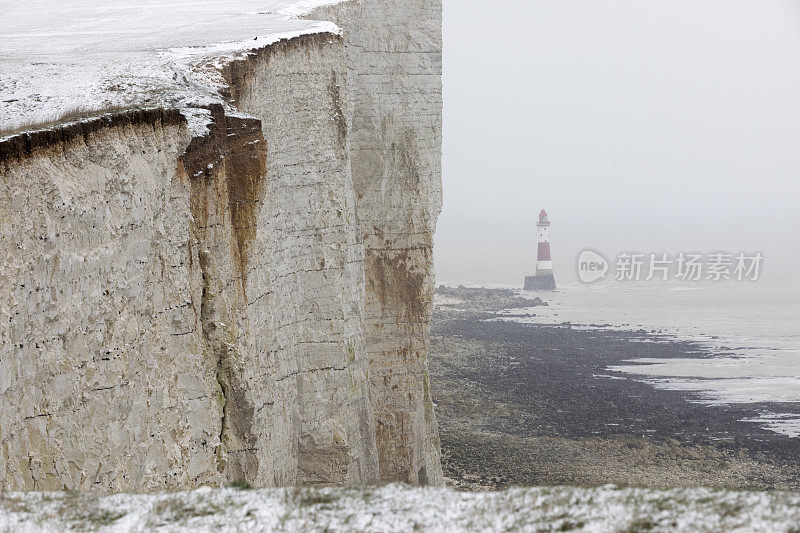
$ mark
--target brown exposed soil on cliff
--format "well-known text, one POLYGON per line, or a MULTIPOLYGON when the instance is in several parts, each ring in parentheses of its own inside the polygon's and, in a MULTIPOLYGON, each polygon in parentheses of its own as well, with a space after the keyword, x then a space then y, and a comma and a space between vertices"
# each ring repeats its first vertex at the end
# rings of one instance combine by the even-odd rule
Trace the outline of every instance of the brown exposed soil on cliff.
POLYGON ((231 218, 238 245, 240 273, 246 300, 246 286, 245 281, 249 255, 249 248, 256 235, 258 213, 266 191, 264 180, 267 162, 267 149, 261 128, 261 122, 256 119, 227 117, 226 122, 226 140, 224 147, 225 164, 228 187, 228 201, 231 208, 231 218))
POLYGON ((430 307, 432 293, 425 283, 429 249, 369 249, 366 253, 365 269, 368 293, 375 295, 384 309, 390 309, 400 311, 395 317, 396 322, 415 324, 424 320, 430 307))
POLYGON ((226 116, 221 105, 214 105, 209 108, 213 114, 208 136, 194 137, 180 162, 187 176, 193 180, 203 179, 207 182, 215 181, 214 194, 193 195, 192 214, 198 227, 205 229, 209 224, 210 208, 220 214, 229 212, 230 221, 236 239, 235 260, 238 267, 242 293, 246 304, 246 278, 249 248, 256 235, 257 227, 257 215, 266 190, 264 182, 267 162, 266 144, 261 129, 261 123, 258 119, 226 116))

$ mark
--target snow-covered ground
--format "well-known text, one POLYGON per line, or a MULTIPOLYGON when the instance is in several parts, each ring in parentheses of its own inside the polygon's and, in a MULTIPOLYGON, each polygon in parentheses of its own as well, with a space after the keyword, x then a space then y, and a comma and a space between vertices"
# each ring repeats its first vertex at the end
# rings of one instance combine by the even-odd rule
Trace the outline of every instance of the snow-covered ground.
POLYGON ((57 531, 72 530, 121 531, 411 531, 692 531, 796 531, 800 520, 800 494, 773 492, 740 492, 699 488, 656 491, 608 486, 593 489, 556 487, 514 488, 499 492, 469 493, 443 488, 416 488, 390 484, 381 488, 313 489, 265 489, 261 490, 209 489, 153 495, 116 495, 96 497, 71 493, 6 493, 0 499, 0 531, 57 531))
POLYGON ((229 57, 246 50, 262 47, 278 40, 310 33, 328 32, 339 33, 339 27, 329 22, 297 19, 319 5, 335 3, 341 0, 199 0, 193 1, 135 0, 72 0, 65 2, 50 0, 29 0, 24 2, 5 2, 0 19, 0 132, 23 128, 27 125, 54 121, 65 115, 113 108, 206 103, 214 93, 192 76, 200 56, 229 57))

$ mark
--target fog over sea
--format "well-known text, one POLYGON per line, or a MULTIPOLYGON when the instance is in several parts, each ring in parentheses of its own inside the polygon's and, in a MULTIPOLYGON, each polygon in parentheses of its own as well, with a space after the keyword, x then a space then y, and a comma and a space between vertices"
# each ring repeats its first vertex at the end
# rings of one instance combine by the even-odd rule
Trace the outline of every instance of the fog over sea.
MULTIPOLYGON (((699 342, 716 357, 709 359, 635 360, 631 365, 611 368, 660 387, 685 391, 689 400, 708 404, 798 402, 796 413, 764 411, 756 422, 769 429, 793 437, 800 435, 800 283, 797 278, 800 244, 788 238, 778 238, 767 223, 748 229, 744 220, 725 221, 725 232, 706 225, 681 234, 679 221, 670 233, 652 230, 649 235, 641 232, 648 224, 631 224, 626 228, 599 221, 582 231, 568 222, 561 222, 557 213, 551 213, 553 262, 558 291, 523 294, 541 296, 550 306, 524 310, 536 316, 528 318, 510 317, 512 321, 554 324, 569 322, 578 327, 590 325, 626 329, 644 329, 699 342), (719 280, 687 281, 673 278, 674 266, 667 281, 646 280, 646 264, 640 281, 616 281, 613 262, 620 251, 676 255, 680 252, 761 252, 764 256, 758 281, 719 280), (612 263, 605 279, 589 284, 581 282, 577 274, 577 256, 584 247, 600 251, 612 263)), ((527 232, 519 223, 505 229, 489 224, 484 229, 466 233, 444 230, 435 252, 437 284, 521 288, 524 276, 534 274, 536 247, 535 220, 539 210, 532 208, 527 232)), ((518 316, 519 309, 508 312, 518 316)))
MULTIPOLYGON (((435 258, 438 283, 521 288, 524 276, 535 272, 536 216, 545 207, 552 222, 552 254, 558 291, 543 295, 551 307, 531 309, 539 322, 641 326, 703 341, 712 352, 733 347, 733 353, 706 360, 661 362, 624 369, 638 379, 691 392, 686 398, 712 403, 780 401, 787 410, 800 400, 800 179, 800 3, 793 0, 678 0, 666 2, 574 0, 570 2, 499 0, 489 10, 478 0, 444 0, 444 76, 443 165, 444 209, 436 233, 435 258), (612 279, 585 286, 577 280, 575 259, 582 248, 597 249, 612 262, 620 251, 674 255, 683 252, 763 253, 761 279, 753 282, 617 282, 612 279), (487 28, 503 29, 500 34, 488 38, 487 28)), ((800 413, 762 421, 774 430, 795 436, 800 430, 800 413)))
MULTIPOLYGON (((558 291, 541 295, 553 302, 558 321, 623 324, 653 328, 666 328, 688 335, 708 335, 743 338, 800 347, 800 242, 771 232, 770 224, 760 222, 755 230, 744 229, 746 222, 733 220, 724 223, 731 231, 719 231, 709 227, 683 233, 678 226, 668 234, 660 234, 654 225, 633 221, 629 228, 619 228, 612 222, 598 221, 584 232, 551 211, 552 228, 551 249, 558 291), (719 251, 733 254, 762 252, 763 257, 758 280, 685 281, 674 277, 675 265, 671 267, 669 280, 646 280, 647 255, 640 281, 619 281, 615 279, 614 262, 618 253, 669 254, 673 260, 679 252, 701 252, 707 254, 719 251), (577 276, 577 256, 586 247, 600 252, 612 263, 605 279, 590 284, 582 283, 577 276)), ((495 226, 467 232, 442 226, 450 221, 444 219, 437 237, 435 252, 437 283, 521 288, 524 276, 534 274, 536 261, 536 210, 532 207, 526 229, 517 221, 507 229, 495 226)))

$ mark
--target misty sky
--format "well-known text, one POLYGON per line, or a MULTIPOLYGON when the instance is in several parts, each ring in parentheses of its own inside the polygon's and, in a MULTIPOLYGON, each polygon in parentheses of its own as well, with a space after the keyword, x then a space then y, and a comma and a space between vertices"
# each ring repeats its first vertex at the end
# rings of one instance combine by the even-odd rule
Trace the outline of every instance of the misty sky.
POLYGON ((547 207, 553 221, 554 261, 566 261, 576 249, 588 246, 663 252, 685 249, 787 250, 796 245, 800 215, 800 2, 793 0, 510 0, 493 1, 444 0, 444 209, 437 232, 436 255, 438 278, 443 281, 498 283, 532 273, 535 241, 534 222, 539 209, 547 207))

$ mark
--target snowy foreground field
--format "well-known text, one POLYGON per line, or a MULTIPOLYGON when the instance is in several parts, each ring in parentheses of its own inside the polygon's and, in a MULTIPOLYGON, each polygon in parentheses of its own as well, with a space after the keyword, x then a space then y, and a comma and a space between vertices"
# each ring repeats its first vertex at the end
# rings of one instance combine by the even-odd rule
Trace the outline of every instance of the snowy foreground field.
POLYGON ((266 489, 262 490, 210 489, 152 495, 118 495, 95 497, 72 493, 5 493, 0 503, 0 531, 188 531, 540 531, 800 531, 800 494, 775 492, 745 492, 705 489, 675 489, 662 491, 608 487, 592 489, 568 488, 514 488, 499 492, 469 493, 440 488, 413 488, 397 484, 378 488, 356 489, 266 489))

